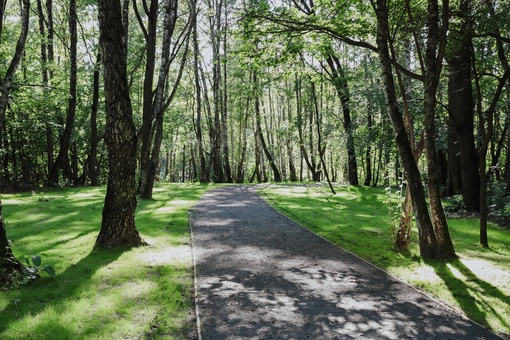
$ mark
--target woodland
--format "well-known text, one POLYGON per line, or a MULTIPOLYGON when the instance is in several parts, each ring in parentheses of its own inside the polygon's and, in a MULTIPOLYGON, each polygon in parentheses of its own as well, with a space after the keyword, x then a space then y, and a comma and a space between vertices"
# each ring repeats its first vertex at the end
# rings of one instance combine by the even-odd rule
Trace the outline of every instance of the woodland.
MULTIPOLYGON (((510 216, 510 70, 508 58, 510 39, 510 2, 491 0, 366 1, 292 0, 125 0, 121 1, 55 0, 1 0, 0 5, 0 77, 3 86, 0 101, 0 181, 2 193, 44 187, 93 186, 107 185, 101 230, 95 244, 101 247, 130 247, 144 244, 133 221, 138 198, 151 200, 156 182, 246 183, 281 182, 327 182, 333 195, 336 185, 404 187, 393 247, 404 251, 409 246, 411 225, 417 224, 420 256, 429 259, 456 258, 443 202, 444 197, 457 199, 460 213, 480 215, 479 243, 488 248, 487 223, 490 216, 510 216)), ((4 221, 1 215, 0 258, 3 269, 19 270, 23 266, 11 253, 4 221)))

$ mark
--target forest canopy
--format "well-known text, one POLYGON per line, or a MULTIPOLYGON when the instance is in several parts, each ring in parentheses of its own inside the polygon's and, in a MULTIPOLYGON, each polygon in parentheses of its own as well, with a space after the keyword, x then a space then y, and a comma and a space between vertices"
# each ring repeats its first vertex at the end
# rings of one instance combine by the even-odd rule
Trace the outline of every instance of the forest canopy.
MULTIPOLYGON (((156 181, 245 182, 326 181, 334 193, 334 183, 373 186, 405 186, 407 193, 396 247, 405 249, 412 210, 419 228, 422 256, 436 258, 455 256, 441 200, 446 196, 460 197, 465 211, 481 213, 480 242, 487 247, 486 222, 490 209, 508 213, 508 194, 510 190, 510 89, 508 54, 510 39, 510 3, 495 0, 417 1, 331 1, 293 0, 289 1, 165 0, 119 1, 119 41, 126 55, 125 73, 133 127, 136 192, 143 198, 150 198, 156 181)), ((29 1, 1 1, 0 24, 0 77, 3 81, 0 109, 0 183, 3 191, 23 187, 89 185, 105 185, 112 170, 109 164, 107 121, 108 95, 103 77, 107 62, 100 46, 100 28, 96 1, 33 0, 29 1), (23 18, 27 18, 26 39, 21 47, 19 43, 23 33, 23 18)))

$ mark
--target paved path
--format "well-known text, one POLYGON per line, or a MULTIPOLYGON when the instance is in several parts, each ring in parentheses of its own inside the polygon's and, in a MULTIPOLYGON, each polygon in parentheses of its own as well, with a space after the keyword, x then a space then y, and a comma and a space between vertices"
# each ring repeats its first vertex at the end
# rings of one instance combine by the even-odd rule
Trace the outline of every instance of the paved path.
POLYGON ((202 339, 355 339, 501 339, 492 333, 454 313, 440 304, 367 263, 324 240, 276 212, 256 193, 253 187, 241 186, 229 186, 211 190, 203 196, 191 213, 192 241, 196 263, 197 305, 200 321, 200 332, 202 339))

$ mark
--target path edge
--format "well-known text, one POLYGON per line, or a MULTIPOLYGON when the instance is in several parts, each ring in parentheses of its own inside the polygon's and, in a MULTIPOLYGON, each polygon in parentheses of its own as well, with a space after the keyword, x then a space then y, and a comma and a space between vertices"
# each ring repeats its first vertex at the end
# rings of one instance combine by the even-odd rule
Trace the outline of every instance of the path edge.
POLYGON ((443 302, 423 291, 392 274, 355 254, 325 238, 325 237, 314 232, 302 224, 287 216, 282 213, 268 202, 258 191, 267 188, 274 183, 270 183, 266 185, 251 185, 254 189, 257 194, 261 197, 265 204, 280 215, 289 220, 308 232, 320 238, 334 246, 341 249, 351 255, 364 262, 370 266, 384 273, 395 280, 400 282, 444 307, 465 320, 469 321, 490 332, 503 340, 506 340, 506 338, 487 327, 482 325, 463 314, 447 304, 443 302))
POLYGON ((193 240, 192 217, 192 213, 195 207, 196 206, 192 206, 188 212, 189 219, 190 242, 192 261, 193 285, 193 301, 195 312, 195 320, 197 331, 197 339, 202 340, 202 331, 200 314, 198 304, 198 290, 197 269, 195 252, 195 248, 193 244, 193 240))

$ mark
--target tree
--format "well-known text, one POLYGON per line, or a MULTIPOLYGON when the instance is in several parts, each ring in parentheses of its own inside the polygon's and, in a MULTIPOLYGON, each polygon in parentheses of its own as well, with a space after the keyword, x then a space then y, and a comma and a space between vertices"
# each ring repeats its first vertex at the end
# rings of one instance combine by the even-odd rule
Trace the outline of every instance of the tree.
MULTIPOLYGON (((13 78, 20 63, 28 34, 30 6, 30 0, 23 0, 21 11, 21 31, 16 46, 14 55, 1 84, 0 111, 0 132, 3 131, 5 126, 5 114, 9 98, 9 94, 12 84, 13 78)), ((5 224, 2 212, 2 204, 0 200, 0 283, 5 283, 9 281, 8 277, 15 272, 21 273, 24 269, 24 265, 16 259, 12 253, 7 236, 6 231, 5 224)), ((0 147, 3 140, 3 134, 0 133, 0 147)))
POLYGON ((390 56, 388 39, 389 35, 388 16, 388 8, 385 0, 371 1, 377 18, 377 46, 381 68, 388 113, 392 124, 399 153, 402 160, 408 184, 410 190, 414 214, 417 220, 419 235, 420 255, 425 258, 436 258, 441 257, 441 253, 439 252, 438 243, 426 204, 424 189, 421 180, 415 157, 408 138, 403 118, 398 108, 390 56))
MULTIPOLYGON (((478 162, 475 146, 474 135, 474 108, 471 67, 472 63, 470 47, 472 43, 472 18, 468 15, 472 10, 470 0, 462 0, 454 13, 457 13, 455 23, 450 31, 446 59, 448 63, 448 94, 449 132, 453 139, 449 144, 449 156, 452 160, 457 158, 455 154, 460 153, 459 166, 461 177, 462 196, 467 211, 480 211, 479 193, 480 179, 477 166, 478 162)), ((457 165, 452 162, 451 166, 457 165)), ((451 181, 455 179, 450 176, 451 181)), ((457 171, 452 171, 453 175, 457 171)))
POLYGON ((97 245, 105 247, 125 247, 138 246, 144 243, 135 226, 136 190, 135 172, 136 168, 136 135, 134 123, 132 117, 132 110, 127 77, 127 58, 125 46, 125 31, 122 21, 121 5, 119 0, 99 0, 100 45, 102 49, 104 77, 104 87, 106 102, 107 117, 105 141, 108 149, 109 171, 107 188, 101 229, 96 241, 97 245))
MULTIPOLYGON (((62 134, 59 137, 60 148, 57 157, 51 167, 49 172, 48 181, 48 186, 54 186, 58 184, 59 174, 59 170, 63 170, 64 180, 70 180, 72 177, 69 160, 69 152, 71 145, 72 134, 74 127, 76 113, 77 97, 77 23, 76 0, 70 0, 69 15, 70 45, 70 57, 69 90, 68 105, 64 130, 62 134)), ((77 178, 77 174, 73 173, 75 179, 77 178)))
POLYGON ((358 185, 357 162, 353 134, 354 129, 351 120, 350 103, 349 105, 350 98, 349 89, 345 72, 337 56, 332 53, 334 52, 329 52, 326 58, 327 63, 330 69, 330 76, 336 90, 340 99, 343 115, 343 125, 347 140, 346 146, 348 157, 347 161, 348 173, 348 181, 350 185, 358 185))

